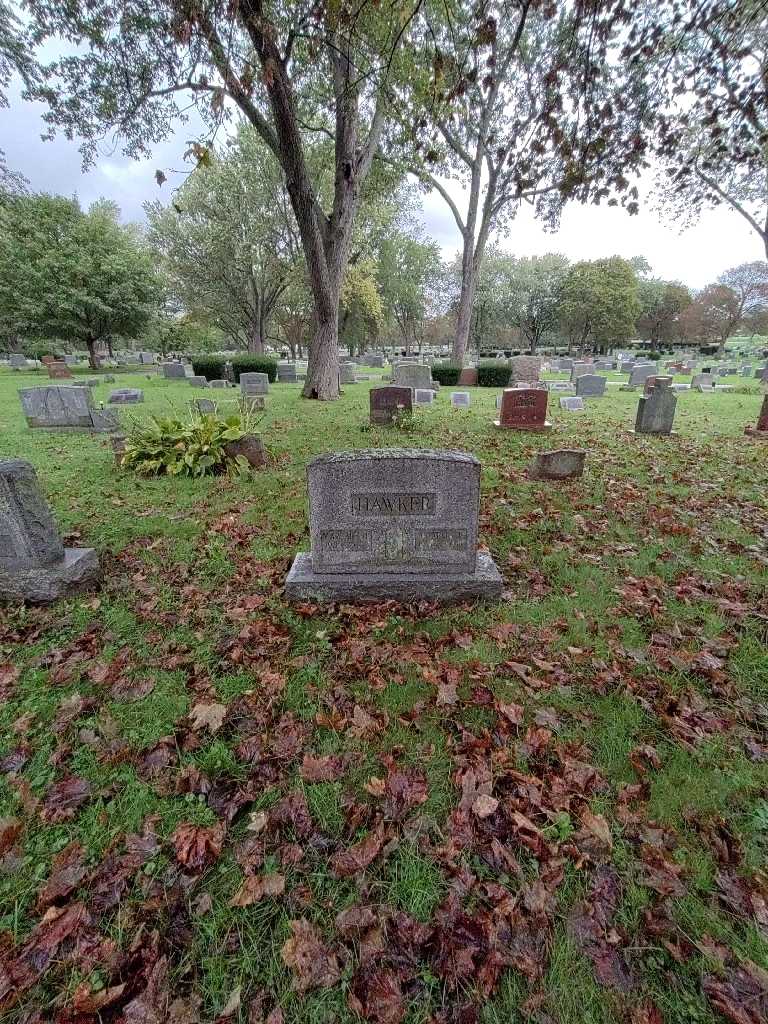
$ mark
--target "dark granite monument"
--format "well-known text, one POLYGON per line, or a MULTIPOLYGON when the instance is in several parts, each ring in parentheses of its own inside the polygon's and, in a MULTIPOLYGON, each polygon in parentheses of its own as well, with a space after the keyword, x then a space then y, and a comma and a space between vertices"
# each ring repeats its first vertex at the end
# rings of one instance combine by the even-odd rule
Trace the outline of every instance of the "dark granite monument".
POLYGON ((398 416, 412 413, 413 405, 413 392, 411 388, 393 385, 389 386, 372 388, 369 393, 369 402, 370 406, 369 419, 371 424, 384 425, 391 425, 398 416))
POLYGON ((544 432, 551 429, 552 424, 546 420, 548 393, 547 389, 531 388, 508 388, 503 391, 500 408, 499 420, 495 421, 495 427, 533 432, 544 432))

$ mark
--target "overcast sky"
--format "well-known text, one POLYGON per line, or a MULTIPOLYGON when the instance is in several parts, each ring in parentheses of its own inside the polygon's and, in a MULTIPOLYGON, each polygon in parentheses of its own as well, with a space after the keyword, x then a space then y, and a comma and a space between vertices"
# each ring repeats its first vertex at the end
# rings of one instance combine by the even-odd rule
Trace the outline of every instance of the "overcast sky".
MULTIPOLYGON (((500 247, 518 256, 560 251, 572 260, 619 255, 626 257, 645 255, 657 276, 680 280, 694 288, 705 286, 727 268, 743 262, 765 258, 759 239, 738 215, 723 208, 705 214, 698 225, 683 232, 675 222, 663 223, 659 215, 647 206, 634 218, 617 208, 573 205, 566 209, 558 232, 546 232, 526 208, 513 221, 509 233, 498 240, 500 247)), ((41 105, 22 102, 17 88, 10 88, 8 109, 0 109, 0 148, 4 149, 9 168, 24 173, 34 190, 77 196, 84 208, 102 196, 118 202, 125 220, 143 220, 142 204, 147 200, 166 199, 188 169, 182 158, 193 129, 181 125, 176 137, 156 149, 150 161, 134 162, 121 154, 119 142, 113 147, 104 146, 95 167, 83 174, 77 144, 60 136, 53 141, 42 142, 41 105), (154 177, 156 167, 168 174, 168 182, 159 189, 154 177)), ((441 245, 445 258, 453 257, 460 240, 450 211, 437 193, 423 197, 424 221, 427 232, 441 245)))

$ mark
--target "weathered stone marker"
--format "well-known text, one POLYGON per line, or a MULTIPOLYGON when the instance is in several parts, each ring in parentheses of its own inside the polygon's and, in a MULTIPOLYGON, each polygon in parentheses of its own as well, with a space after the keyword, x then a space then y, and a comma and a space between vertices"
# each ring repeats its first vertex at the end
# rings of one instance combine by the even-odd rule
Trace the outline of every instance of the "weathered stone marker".
POLYGON ((754 437, 759 437, 764 439, 768 439, 768 395, 763 400, 756 427, 749 426, 745 428, 745 433, 754 437))
POLYGON ((401 362, 394 366, 392 377, 392 383, 401 386, 406 386, 415 389, 425 389, 439 390, 439 384, 432 380, 431 367, 425 364, 401 362))
POLYGON ((48 375, 49 379, 71 379, 73 376, 65 361, 52 361, 47 364, 48 375))
POLYGON ((655 364, 637 364, 631 369, 628 385, 632 387, 643 385, 648 377, 656 375, 658 371, 655 364))
POLYGON ((542 365, 542 359, 534 356, 521 356, 512 357, 510 361, 511 374, 509 381, 510 385, 521 382, 529 383, 539 381, 542 365))
POLYGON ((657 377, 649 395, 644 396, 639 399, 634 432, 661 435, 668 435, 672 433, 677 397, 671 386, 672 382, 672 377, 657 377))
POLYGON ((230 381, 226 379, 214 379, 209 382, 210 388, 219 389, 225 389, 231 387, 230 381))
POLYGON ((542 432, 550 430, 552 425, 546 418, 548 395, 547 389, 529 388, 510 388, 503 391, 501 400, 499 420, 495 421, 495 427, 534 432, 542 432))
POLYGON ((143 390, 135 388, 124 388, 113 390, 110 394, 108 400, 108 404, 117 404, 121 405, 134 404, 139 404, 144 402, 144 394, 143 390))
POLYGON ((477 368, 465 367, 461 371, 457 382, 459 386, 466 387, 473 387, 478 385, 478 372, 477 368))
POLYGON ((586 374, 580 374, 576 379, 576 395, 582 397, 603 397, 606 389, 606 378, 598 374, 588 373, 586 374))
POLYGON ((297 554, 286 581, 286 596, 293 601, 433 600, 447 602, 500 596, 503 581, 489 553, 477 551, 479 509, 480 463, 474 456, 462 452, 400 449, 378 449, 322 455, 308 465, 311 551, 297 554))
POLYGON ((450 396, 451 406, 458 408, 469 408, 471 403, 471 397, 469 392, 451 392, 450 396))
POLYGON ((530 479, 539 480, 562 480, 582 477, 587 451, 575 449, 562 449, 539 453, 527 469, 527 474, 530 479))
POLYGON ((242 394, 247 396, 256 395, 265 395, 269 393, 269 379, 268 374, 260 372, 249 372, 240 374, 239 382, 242 394))
POLYGON ((340 363, 340 385, 356 384, 356 378, 357 364, 353 362, 348 361, 340 363))
POLYGON ((26 601, 47 603, 94 582, 100 575, 98 557, 93 549, 65 549, 54 520, 40 489, 34 469, 28 462, 21 460, 0 460, 0 602, 26 601))
POLYGON ((577 412, 586 410, 583 397, 569 396, 559 398, 560 408, 567 412, 577 412))
POLYGON ((212 415, 216 413, 217 409, 215 400, 204 398, 193 400, 193 404, 197 412, 202 415, 212 415))
POLYGON ((430 405, 434 402, 435 393, 432 389, 414 388, 413 391, 413 399, 415 404, 420 405, 430 405))
POLYGON ((277 380, 281 383, 296 383, 297 381, 296 367, 294 363, 288 362, 279 362, 277 368, 277 380))
POLYGON ((413 405, 413 392, 411 388, 397 386, 373 387, 369 393, 369 420, 371 424, 384 425, 391 425, 398 416, 412 413, 413 405))
POLYGON ((24 414, 29 427, 34 428, 64 430, 88 430, 96 432, 111 432, 121 429, 114 412, 94 409, 90 388, 76 386, 50 385, 37 388, 20 389, 19 394, 24 414))
POLYGON ((164 378, 169 379, 185 379, 186 375, 185 365, 179 362, 178 362, 162 363, 161 367, 164 378))
POLYGON ((208 381, 206 377, 201 375, 193 375, 188 377, 188 379, 190 386, 195 387, 204 388, 208 387, 208 381))

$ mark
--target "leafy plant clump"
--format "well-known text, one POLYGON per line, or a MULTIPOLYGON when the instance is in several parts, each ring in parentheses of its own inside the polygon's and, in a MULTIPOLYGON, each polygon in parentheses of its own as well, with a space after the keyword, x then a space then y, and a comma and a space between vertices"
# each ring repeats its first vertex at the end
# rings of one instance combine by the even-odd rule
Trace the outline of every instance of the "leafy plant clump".
POLYGON ((277 376, 277 361, 273 359, 263 356, 251 355, 244 355, 240 356, 235 356, 232 360, 232 366, 236 382, 238 382, 242 373, 258 372, 267 374, 270 383, 275 383, 277 376))
POLYGON ((238 412, 228 415, 191 412, 186 420, 176 416, 153 416, 150 421, 135 422, 127 434, 122 465, 144 476, 174 476, 199 477, 226 473, 231 475, 247 473, 251 467, 243 455, 231 453, 227 446, 255 433, 259 418, 245 405, 238 412))
POLYGON ((506 387, 509 382, 511 372, 509 364, 503 361, 481 361, 478 365, 478 386, 483 387, 506 387))
POLYGON ((440 363, 435 363, 432 367, 432 378, 443 386, 455 386, 458 382, 462 367, 458 364, 449 362, 444 362, 440 363))
POLYGON ((193 355, 191 362, 195 375, 206 377, 207 380, 213 380, 224 379, 225 367, 226 360, 222 357, 218 357, 206 355, 193 355))

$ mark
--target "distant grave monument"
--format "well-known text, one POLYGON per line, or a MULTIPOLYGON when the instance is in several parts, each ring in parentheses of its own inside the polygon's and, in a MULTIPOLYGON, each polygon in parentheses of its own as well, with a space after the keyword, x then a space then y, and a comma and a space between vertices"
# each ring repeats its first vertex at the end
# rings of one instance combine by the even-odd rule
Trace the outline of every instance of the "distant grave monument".
POLYGON ((450 397, 451 405, 456 408, 469 408, 471 403, 471 395, 467 392, 451 392, 450 397))
POLYGON ((12 353, 9 358, 9 367, 15 370, 27 369, 29 365, 28 361, 23 354, 16 353, 12 353))
POLYGON ((71 379, 73 375, 65 362, 63 361, 54 360, 47 363, 48 378, 53 380, 64 379, 71 379))
POLYGON ((356 384, 356 376, 357 366, 354 362, 349 361, 340 363, 340 384, 343 385, 356 384))
POLYGON ((509 384, 538 382, 540 378, 542 363, 542 358, 531 356, 520 355, 511 358, 510 363, 511 374, 510 375, 509 384))
POLYGON ((177 362, 169 362, 160 364, 164 378, 169 379, 185 379, 186 375, 186 370, 184 364, 177 362))
POLYGON ((606 378, 600 375, 591 373, 581 374, 576 378, 576 395, 582 397, 603 397, 606 389, 606 378))
POLYGON ((193 375, 187 378, 191 387, 205 388, 210 386, 206 377, 201 375, 193 375))
POLYGON ((277 366, 277 381, 280 383, 296 383, 297 381, 296 367, 294 363, 288 362, 279 362, 277 366))
POLYGON ((268 374, 260 372, 247 372, 240 374, 239 382, 241 391, 244 396, 265 395, 269 393, 269 379, 268 374))
POLYGON ((108 404, 126 405, 133 404, 139 404, 144 402, 144 394, 143 390, 135 388, 122 388, 111 391, 108 400, 108 404))
POLYGON ((649 395, 645 395, 639 399, 635 425, 635 432, 648 434, 665 435, 671 435, 677 401, 677 397, 672 388, 672 377, 658 376, 649 395))
POLYGON ((369 419, 371 424, 380 425, 390 425, 400 416, 410 414, 413 408, 413 391, 410 387, 392 386, 376 387, 372 388, 369 393, 369 419))
POLYGON ((197 412, 202 415, 214 415, 217 410, 217 406, 214 400, 205 398, 193 399, 193 405, 197 412))
POLYGON ((473 387, 478 385, 478 372, 477 368, 471 367, 464 367, 461 371, 457 382, 459 386, 468 387, 473 387))
POLYGON ((98 557, 93 549, 64 548, 54 520, 40 489, 34 469, 28 462, 21 460, 0 460, 0 601, 9 602, 24 601, 48 603, 95 582, 100 576, 98 557))
POLYGON ((572 396, 566 396, 559 399, 560 408, 564 411, 569 412, 579 412, 585 410, 585 405, 582 397, 572 396))
POLYGON ((473 456, 462 452, 398 449, 379 449, 321 455, 308 465, 311 551, 297 554, 286 581, 285 593, 288 600, 317 602, 385 600, 454 602, 479 598, 495 598, 501 594, 503 581, 489 553, 477 551, 479 510, 480 462, 473 456))
POLYGON ((391 383, 412 388, 438 390, 440 385, 432 380, 431 367, 425 364, 400 362, 394 366, 391 383))
POLYGON ((19 394, 23 410, 28 426, 32 428, 64 430, 87 430, 97 432, 112 432, 119 429, 119 423, 113 412, 94 409, 90 388, 78 386, 49 385, 43 387, 20 389, 19 394))
POLYGON ((499 418, 494 425, 499 428, 533 432, 542 432, 550 430, 552 425, 546 418, 548 395, 547 389, 531 388, 508 388, 503 391, 499 413, 499 418))
POLYGON ((630 387, 634 387, 643 385, 648 377, 658 374, 657 367, 653 364, 635 364, 631 370, 628 383, 630 387))
POLYGON ((539 453, 527 469, 527 474, 530 479, 537 480, 564 480, 582 477, 587 451, 575 449, 563 449, 539 453))
POLYGON ((422 388, 413 388, 413 400, 415 405, 431 405, 433 402, 435 397, 435 393, 432 389, 422 388))

